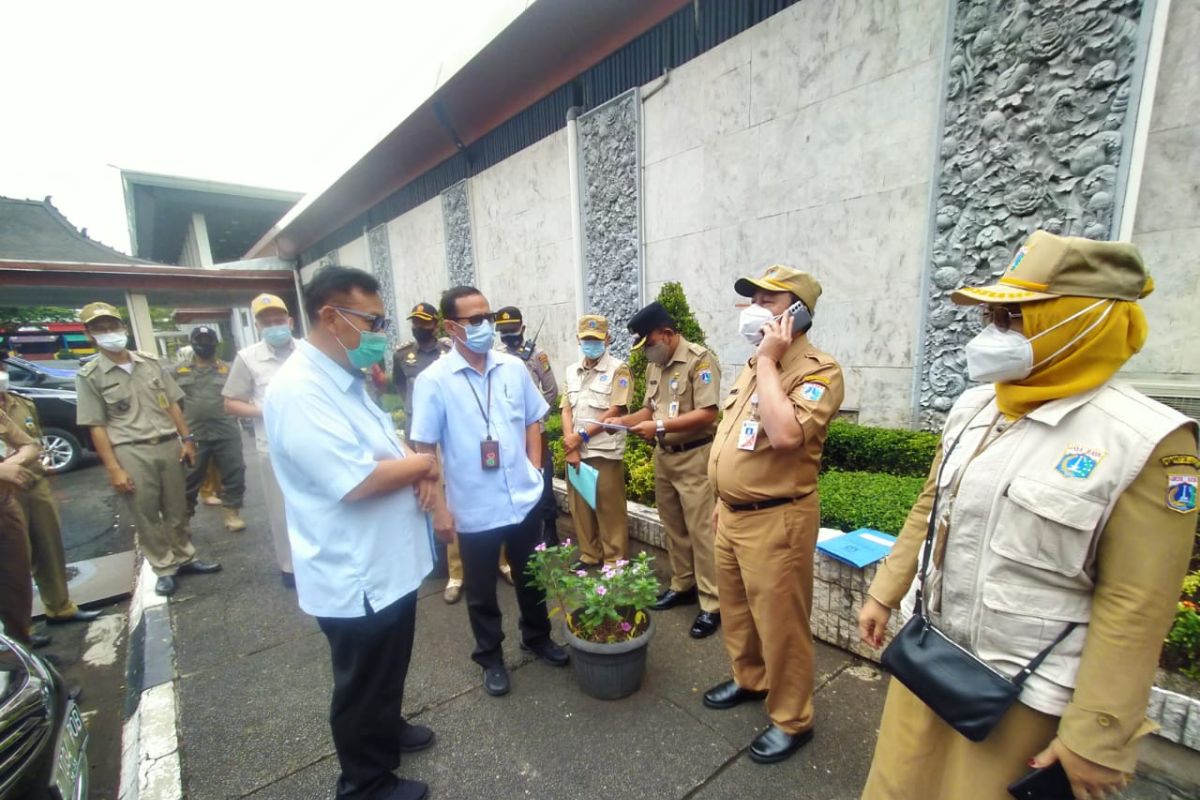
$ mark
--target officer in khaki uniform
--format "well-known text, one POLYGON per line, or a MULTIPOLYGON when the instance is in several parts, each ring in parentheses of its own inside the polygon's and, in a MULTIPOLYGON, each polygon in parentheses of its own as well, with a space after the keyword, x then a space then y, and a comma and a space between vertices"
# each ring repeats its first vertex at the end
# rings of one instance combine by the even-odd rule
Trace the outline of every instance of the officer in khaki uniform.
POLYGON ((705 471, 716 425, 720 388, 719 360, 711 350, 686 340, 678 331, 675 322, 662 304, 653 302, 635 314, 627 325, 636 338, 632 349, 644 348, 647 362, 644 408, 619 420, 642 438, 657 444, 654 457, 656 501, 665 534, 672 575, 670 584, 652 608, 662 610, 699 601, 701 610, 689 631, 692 638, 703 638, 714 633, 722 623, 713 550, 712 511, 714 499, 705 471))
POLYGON ((407 418, 406 433, 411 429, 413 388, 417 376, 428 366, 450 349, 449 340, 437 338, 438 314, 437 307, 425 301, 414 306, 407 318, 411 323, 414 340, 399 346, 393 357, 393 382, 398 393, 404 397, 404 406, 407 418))
POLYGON ((996 284, 959 288, 949 298, 958 305, 982 305, 984 330, 964 348, 969 375, 982 384, 962 393, 947 416, 938 456, 892 552, 880 565, 859 618, 860 637, 873 648, 882 646, 888 619, 911 588, 936 497, 935 546, 923 601, 926 611, 942 633, 1009 677, 1076 623, 1025 682, 1020 695, 983 742, 973 743, 949 726, 897 680, 890 684, 876 749, 863 797, 869 800, 1001 800, 1010 796, 1005 787, 1031 769, 1060 762, 1077 797, 1102 798, 1118 792, 1136 770, 1140 739, 1155 727, 1144 717, 1164 636, 1171 625, 1196 537, 1197 423, 1114 379, 1115 374, 1143 345, 1149 331, 1139 300, 1154 289, 1139 252, 1130 243, 1096 241, 1034 231, 996 284))
MULTIPOLYGON (((16 494, 28 525, 32 573, 50 624, 73 622, 89 622, 100 615, 100 611, 85 611, 78 608, 70 599, 59 511, 41 464, 38 460, 27 467, 35 476, 30 487, 16 494)), ((2 360, 8 354, 0 350, 0 412, 4 413, 37 443, 42 440, 42 432, 36 408, 32 400, 8 390, 7 372, 2 360)))
POLYGON ((175 380, 184 395, 183 410, 189 429, 196 440, 197 457, 186 478, 186 497, 189 518, 194 514, 200 490, 213 464, 220 475, 220 496, 224 511, 224 527, 230 531, 244 531, 246 524, 239 514, 245 492, 245 467, 240 429, 236 419, 225 411, 222 392, 230 371, 229 365, 215 357, 218 340, 217 331, 208 326, 196 326, 189 336, 194 355, 190 361, 176 366, 173 372, 175 380))
POLYGON ((197 560, 187 523, 184 463, 195 463, 195 445, 178 402, 183 395, 168 371, 155 356, 126 349, 128 334, 114 306, 96 301, 83 307, 80 317, 89 339, 98 346, 100 355, 81 369, 76 378, 78 425, 90 427, 94 446, 134 525, 140 547, 158 577, 154 591, 163 596, 176 592, 176 574, 216 572, 221 565, 197 560))
POLYGON ((629 366, 606 350, 611 340, 607 318, 600 315, 585 315, 579 320, 578 337, 583 358, 566 369, 566 391, 562 399, 563 440, 568 468, 578 469, 581 462, 597 470, 596 509, 590 507, 568 481, 568 503, 580 549, 580 559, 584 567, 593 567, 602 562, 611 566, 628 556, 628 523, 623 462, 626 434, 624 430, 606 430, 598 421, 625 413, 633 393, 633 381, 629 366))
POLYGON ((759 277, 738 279, 734 291, 753 300, 740 319, 741 333, 758 348, 728 396, 708 466, 710 480, 718 499, 716 518, 716 558, 723 613, 725 646, 732 664, 733 679, 710 689, 703 697, 705 706, 722 710, 765 697, 771 724, 751 742, 750 757, 760 764, 786 759, 812 738, 813 646, 810 621, 813 587, 813 559, 819 525, 818 472, 829 423, 843 401, 843 376, 837 361, 812 345, 805 334, 822 287, 810 274, 776 264, 759 277), (798 300, 805 308, 788 313, 798 300))
POLYGON ((31 629, 32 589, 30 579, 30 542, 25 516, 15 495, 32 485, 37 477, 30 468, 38 459, 41 445, 4 413, 0 410, 0 622, 8 636, 27 646, 45 646, 50 638, 33 634, 31 629))

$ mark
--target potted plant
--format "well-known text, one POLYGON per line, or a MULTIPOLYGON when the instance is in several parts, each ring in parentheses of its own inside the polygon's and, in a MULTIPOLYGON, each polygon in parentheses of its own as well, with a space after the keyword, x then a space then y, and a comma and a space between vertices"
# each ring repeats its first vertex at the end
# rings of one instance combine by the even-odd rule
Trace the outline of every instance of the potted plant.
POLYGON ((621 560, 594 573, 572 567, 577 561, 577 549, 569 539, 557 547, 537 546, 525 567, 531 583, 544 593, 551 617, 561 613, 565 621, 567 641, 573 651, 572 661, 577 679, 584 692, 599 699, 617 699, 630 695, 640 687, 645 670, 647 647, 653 632, 653 622, 647 610, 659 593, 659 583, 651 568, 651 557, 643 552, 630 561, 621 560))

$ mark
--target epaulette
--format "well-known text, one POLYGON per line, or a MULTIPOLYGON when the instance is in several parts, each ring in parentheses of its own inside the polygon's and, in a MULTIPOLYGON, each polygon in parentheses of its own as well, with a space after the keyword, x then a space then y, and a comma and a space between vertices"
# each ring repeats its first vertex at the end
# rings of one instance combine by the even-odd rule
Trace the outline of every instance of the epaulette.
POLYGON ((687 340, 688 350, 695 355, 703 355, 708 352, 708 348, 702 345, 687 340))
POLYGON ((90 375, 97 367, 99 360, 99 356, 97 358, 83 365, 78 372, 78 376, 86 377, 90 375))

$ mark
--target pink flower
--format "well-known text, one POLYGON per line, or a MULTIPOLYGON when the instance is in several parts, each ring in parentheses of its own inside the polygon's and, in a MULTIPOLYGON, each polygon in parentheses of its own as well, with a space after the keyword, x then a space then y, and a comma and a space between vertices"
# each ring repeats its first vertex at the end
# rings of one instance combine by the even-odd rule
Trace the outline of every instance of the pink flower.
POLYGON ((597 595, 602 596, 606 595, 608 590, 604 585, 600 585, 596 587, 596 591, 597 595))
POLYGON ((563 541, 563 546, 570 546, 572 540, 568 538, 563 541))
POLYGON ((580 569, 582 570, 579 570, 575 573, 578 577, 585 578, 589 575, 588 574, 586 570, 580 569))
POLYGON ((625 559, 621 559, 616 562, 616 567, 623 567, 627 566, 630 562, 625 559))
POLYGON ((626 633, 632 630, 632 625, 627 622, 622 622, 620 625, 621 630, 626 633))
POLYGON ((547 548, 545 543, 540 543, 534 547, 535 551, 541 552, 546 550, 547 548))

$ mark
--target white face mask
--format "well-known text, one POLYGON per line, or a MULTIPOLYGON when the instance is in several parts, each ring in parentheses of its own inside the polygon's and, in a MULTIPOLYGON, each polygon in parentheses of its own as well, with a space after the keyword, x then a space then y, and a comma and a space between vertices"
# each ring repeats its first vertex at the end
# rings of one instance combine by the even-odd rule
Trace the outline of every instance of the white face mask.
POLYGON ((0 371, 0 395, 8 392, 10 384, 9 374, 5 371, 0 371))
POLYGON ((757 346, 763 339, 762 328, 776 318, 769 310, 758 304, 752 304, 742 310, 739 316, 738 327, 739 333, 752 345, 757 346))
POLYGON ((964 347, 969 377, 974 381, 988 383, 1007 383, 1025 379, 1037 368, 1047 363, 1072 347, 1103 322, 1114 305, 1116 301, 1100 300, 1028 339, 1015 331, 1002 331, 993 324, 987 326, 964 347), (1033 360, 1032 342, 1106 302, 1109 304, 1099 318, 1058 350, 1035 364, 1033 360))
POLYGON ((119 352, 125 349, 128 339, 128 333, 123 331, 112 332, 95 334, 94 337, 98 346, 108 352, 119 352))

